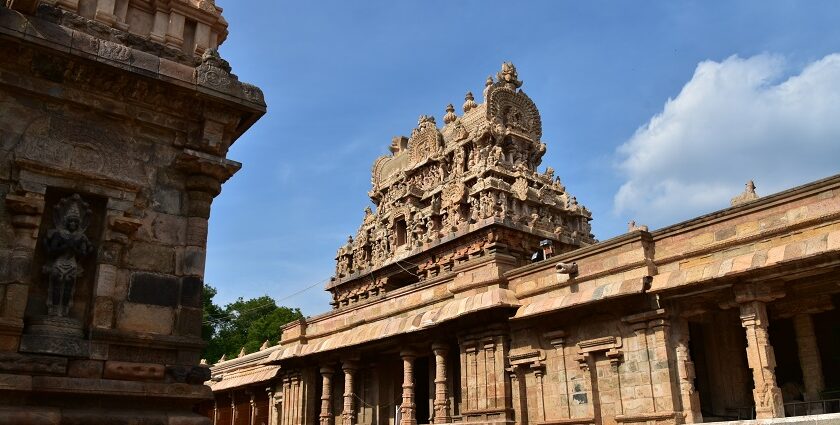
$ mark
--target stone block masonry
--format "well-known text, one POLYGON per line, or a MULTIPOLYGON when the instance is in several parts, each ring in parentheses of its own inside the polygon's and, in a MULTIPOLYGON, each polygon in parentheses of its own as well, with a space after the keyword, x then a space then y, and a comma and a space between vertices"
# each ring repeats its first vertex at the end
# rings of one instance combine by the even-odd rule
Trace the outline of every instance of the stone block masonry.
POLYGON ((209 421, 193 412, 195 405, 212 397, 206 385, 210 369, 199 364, 201 348, 201 303, 208 220, 213 199, 241 165, 226 158, 228 147, 266 112, 261 90, 238 80, 215 50, 227 35, 227 24, 212 0, 166 1, 109 0, 11 1, 0 4, 0 167, 0 424, 203 424, 209 421))

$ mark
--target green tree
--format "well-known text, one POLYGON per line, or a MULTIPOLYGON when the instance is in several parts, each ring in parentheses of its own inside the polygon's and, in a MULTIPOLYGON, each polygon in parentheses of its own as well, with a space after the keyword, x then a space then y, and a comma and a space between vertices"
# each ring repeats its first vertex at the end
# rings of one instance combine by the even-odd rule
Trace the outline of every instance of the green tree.
POLYGON ((212 298, 216 293, 215 288, 205 284, 205 329, 207 333, 203 335, 208 343, 204 356, 211 362, 215 362, 224 354, 228 358, 235 357, 244 346, 246 353, 256 352, 266 340, 271 345, 276 345, 280 338, 280 328, 286 324, 303 317, 299 309, 280 306, 268 295, 246 300, 241 297, 222 308, 212 303, 212 298))

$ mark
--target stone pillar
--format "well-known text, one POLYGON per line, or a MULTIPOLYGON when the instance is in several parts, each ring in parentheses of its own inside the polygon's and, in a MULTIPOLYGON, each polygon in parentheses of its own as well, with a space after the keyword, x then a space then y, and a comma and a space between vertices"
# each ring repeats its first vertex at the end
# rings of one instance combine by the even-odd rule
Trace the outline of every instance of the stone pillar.
POLYGON ((231 422, 230 425, 236 425, 237 413, 237 411, 235 401, 235 392, 231 392, 231 414, 230 418, 231 422))
POLYGON ((695 373, 694 364, 690 357, 689 344, 689 338, 690 338, 688 321, 683 317, 675 321, 674 332, 674 337, 676 349, 677 372, 678 374, 680 395, 683 414, 685 419, 685 423, 702 423, 703 421, 700 405, 699 395, 694 385, 695 373))
POLYGON ((116 23, 115 8, 115 0, 98 0, 97 2, 95 14, 95 20, 101 22, 105 23, 107 25, 112 26, 116 23))
POLYGON ((566 365, 565 348, 565 333, 562 331, 556 331, 545 335, 546 338, 554 348, 557 356, 557 361, 559 365, 558 376, 558 380, 562 383, 559 388, 562 391, 561 396, 561 404, 565 403, 565 418, 571 418, 571 405, 568 373, 566 365))
POLYGON ((637 363, 640 374, 640 385, 637 387, 636 394, 637 399, 646 399, 646 405, 649 401, 649 412, 657 412, 656 403, 654 396, 654 380, 651 368, 651 348, 648 344, 647 336, 648 330, 648 325, 646 321, 642 320, 637 322, 629 323, 630 327, 634 332, 638 346, 639 359, 637 363))
POLYGON ((204 22, 198 21, 196 22, 195 43, 195 47, 194 54, 199 57, 203 54, 206 49, 210 47, 210 26, 204 22))
POLYGON ((402 402, 400 406, 401 418, 400 425, 417 425, 416 416, 416 406, 414 402, 414 386, 413 365, 416 355, 411 351, 402 351, 400 355, 403 361, 403 367, 402 402))
POLYGON ((78 13, 79 1, 80 0, 58 0, 54 3, 58 6, 75 13, 78 13))
POLYGON ((160 43, 164 43, 167 30, 168 30, 169 20, 169 14, 165 11, 161 10, 157 10, 155 13, 153 25, 149 37, 151 40, 160 43))
MULTIPOLYGON (((182 291, 188 289, 195 290, 199 295, 203 283, 206 255, 207 231, 212 201, 221 191, 221 184, 233 175, 239 169, 239 165, 230 161, 219 162, 202 153, 185 149, 176 159, 175 168, 187 175, 185 186, 187 197, 187 226, 184 246, 176 248, 175 263, 175 272, 182 278, 182 291)), ((177 313, 179 335, 201 336, 201 305, 180 304, 177 313)))
POLYGON ((774 371, 776 364, 773 348, 769 343, 768 327, 769 323, 765 301, 753 300, 746 302, 740 303, 740 316, 742 325, 746 332, 748 365, 752 371, 754 386, 753 393, 756 409, 756 419, 762 419, 784 417, 783 402, 780 388, 778 387, 774 371))
POLYGON ((332 392, 332 377, 334 372, 331 367, 322 367, 320 371, 322 378, 322 384, 321 405, 319 417, 319 421, 320 425, 332 425, 333 421, 332 402, 331 404, 332 392))
POLYGON ((274 397, 274 393, 271 387, 266 388, 267 398, 268 420, 268 425, 275 425, 275 416, 274 397))
POLYGON ((28 192, 22 195, 7 194, 5 201, 14 233, 14 238, 9 266, 11 282, 0 286, 0 351, 6 351, 17 352, 23 330, 23 320, 29 294, 29 288, 34 279, 32 265, 39 232, 39 226, 45 203, 43 193, 28 192))
POLYGON ((116 0, 114 13, 116 20, 115 27, 121 30, 126 31, 130 28, 127 22, 127 15, 129 0, 116 0))
POLYGON ((522 402, 519 374, 519 369, 518 365, 510 365, 512 366, 506 370, 509 374, 511 385, 511 399, 514 412, 514 425, 521 425, 526 422, 524 420, 526 411, 523 403, 522 402))
POLYGON ((257 411, 256 406, 255 394, 251 392, 250 394, 249 407, 249 424, 254 424, 256 419, 256 415, 257 411))
POLYGON ((803 313, 793 316, 793 322, 795 330, 799 357, 805 389, 804 397, 806 401, 814 401, 819 400, 821 391, 824 389, 824 383, 822 367, 819 350, 813 324, 812 315, 803 313))
POLYGON ((169 15, 169 21, 165 37, 165 43, 167 46, 180 49, 184 43, 183 34, 184 36, 185 16, 173 10, 169 15))
POLYGON ((436 343, 431 347, 435 356, 435 393, 433 419, 433 423, 437 424, 448 423, 452 421, 449 411, 449 396, 447 384, 447 375, 446 356, 448 353, 448 348, 446 344, 440 343, 436 343))
POLYGON ((342 425, 355 425, 356 421, 355 400, 356 395, 354 391, 354 379, 359 365, 354 361, 349 360, 343 362, 342 369, 344 372, 344 403, 342 415, 342 425))
POLYGON ((544 369, 544 365, 538 362, 531 364, 531 370, 533 371, 536 382, 537 413, 539 422, 545 422, 546 418, 545 399, 543 381, 544 369))

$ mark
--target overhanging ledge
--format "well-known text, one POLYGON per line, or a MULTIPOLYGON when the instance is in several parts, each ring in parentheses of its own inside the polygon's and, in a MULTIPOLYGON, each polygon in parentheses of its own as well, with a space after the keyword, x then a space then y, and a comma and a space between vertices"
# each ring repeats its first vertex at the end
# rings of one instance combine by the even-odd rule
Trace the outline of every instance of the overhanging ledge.
POLYGON ((277 350, 264 362, 269 364, 292 358, 348 347, 434 327, 442 323, 470 314, 497 308, 518 308, 522 305, 511 290, 500 288, 491 288, 485 292, 461 298, 449 300, 439 307, 409 315, 391 318, 371 323, 366 323, 321 339, 314 339, 304 344, 295 344, 277 350))

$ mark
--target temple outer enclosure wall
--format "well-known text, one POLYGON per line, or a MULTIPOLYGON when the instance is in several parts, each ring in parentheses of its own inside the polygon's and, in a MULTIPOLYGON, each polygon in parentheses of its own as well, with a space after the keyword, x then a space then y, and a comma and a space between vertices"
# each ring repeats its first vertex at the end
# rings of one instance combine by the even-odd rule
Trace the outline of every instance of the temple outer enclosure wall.
POLYGON ((391 158, 375 161, 372 196, 377 211, 367 210, 359 233, 338 250, 336 277, 326 288, 334 294, 333 311, 286 325, 278 345, 212 366, 214 403, 204 405, 204 412, 218 424, 414 425, 460 423, 535 425, 584 424, 682 424, 758 418, 770 423, 797 423, 794 417, 806 417, 814 423, 837 423, 840 410, 840 372, 831 359, 840 355, 836 336, 840 326, 840 175, 764 197, 757 197, 751 184, 733 200, 732 207, 655 231, 632 223, 627 234, 602 242, 582 233, 590 217, 549 173, 536 172, 536 162, 516 162, 518 148, 530 146, 540 152, 537 128, 523 131, 518 118, 532 113, 513 66, 506 63, 496 80, 489 79, 482 105, 468 93, 460 118, 449 106, 438 139, 433 119, 423 116, 411 138, 394 138, 391 158), (421 135, 434 142, 431 153, 414 153, 409 146, 421 135), (427 176, 440 184, 411 188, 414 175, 427 176), (493 90, 505 90, 509 104, 493 105, 493 90), (479 156, 464 168, 457 152, 479 156), (426 157, 444 173, 425 174, 426 157), (435 192, 422 187, 441 187, 442 199, 438 205, 435 192), (448 192, 460 207, 446 208, 448 192), (489 133, 482 133, 482 118, 492 125, 489 133), (459 124, 468 130, 457 137, 459 124), (553 208, 539 209, 544 200, 553 208), (446 152, 454 153, 447 167, 446 152), (462 184, 465 190, 446 189, 462 184))
POLYGON ((230 145, 266 112, 261 90, 239 81, 213 47, 222 41, 227 27, 214 3, 109 1, 14 2, 0 4, 0 199, 0 357, 0 424, 116 424, 198 424, 208 422, 192 408, 212 395, 203 383, 209 376, 208 366, 200 364, 203 280, 208 224, 212 200, 242 164, 225 158, 230 145), (184 21, 199 29, 204 38, 193 37, 202 48, 181 49, 178 38, 190 38, 170 26, 168 44, 143 34, 138 9, 172 9, 167 22, 184 21))

